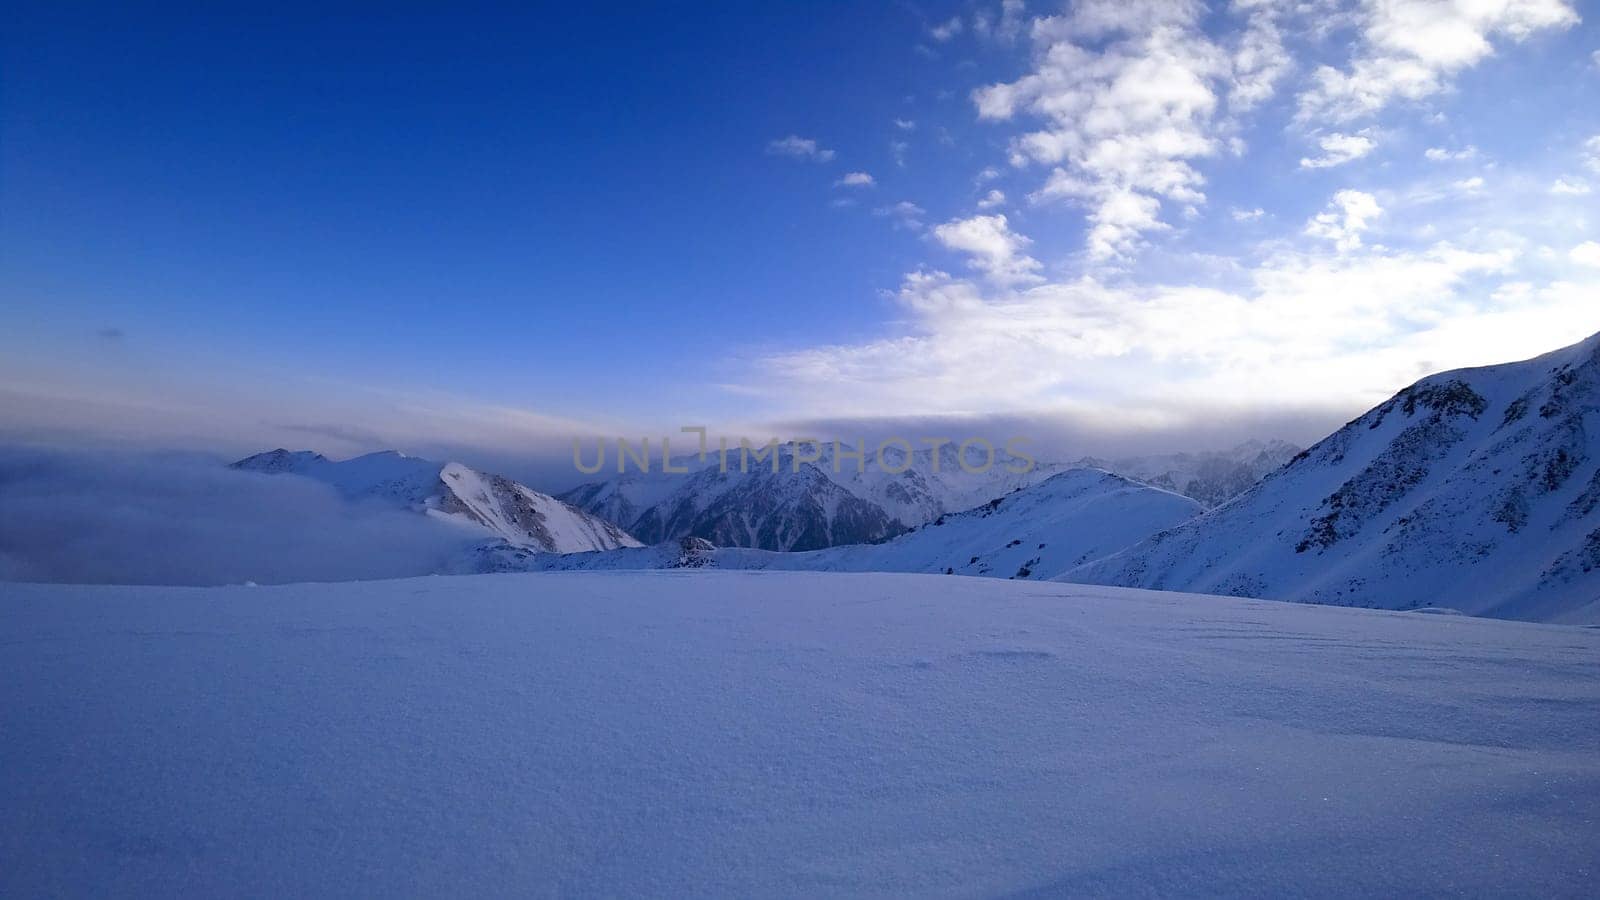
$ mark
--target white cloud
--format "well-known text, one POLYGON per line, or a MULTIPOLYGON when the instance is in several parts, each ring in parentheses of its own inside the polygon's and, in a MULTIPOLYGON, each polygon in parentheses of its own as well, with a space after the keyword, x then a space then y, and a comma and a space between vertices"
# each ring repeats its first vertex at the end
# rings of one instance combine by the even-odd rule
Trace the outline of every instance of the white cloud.
POLYGON ((1232 72, 1227 94, 1229 111, 1237 114, 1249 111, 1271 97, 1279 80, 1292 66, 1292 60, 1284 45, 1277 19, 1281 5, 1270 1, 1236 0, 1234 8, 1247 10, 1246 25, 1231 55, 1232 72))
POLYGON ((1360 47, 1346 70, 1324 65, 1313 73, 1313 86, 1299 96, 1298 120, 1310 124, 1345 122, 1372 115, 1394 101, 1419 101, 1445 90, 1452 75, 1473 66, 1494 52, 1494 40, 1523 41, 1540 30, 1571 27, 1580 20, 1565 0, 1468 0, 1464 2, 1440 2, 1436 0, 1386 0, 1362 5, 1359 12, 1360 47))
MULTIPOLYGON (((1571 3, 1556 0, 1236 0, 1206 9, 1192 0, 1086 0, 1064 5, 1067 11, 1037 21, 1028 68, 1011 81, 989 84, 971 95, 979 119, 1007 130, 1009 163, 1020 173, 991 165, 977 174, 975 215, 936 224, 926 235, 964 260, 906 273, 895 297, 901 313, 883 339, 798 350, 765 360, 775 395, 812 407, 807 412, 876 415, 970 412, 1047 414, 1052 408, 1090 408, 1102 416, 1200 417, 1220 406, 1365 406, 1424 373, 1461 364, 1483 364, 1549 349, 1600 328, 1600 246, 1572 227, 1571 203, 1557 204, 1538 190, 1560 171, 1581 171, 1566 147, 1565 169, 1498 170, 1482 160, 1482 151, 1440 127, 1422 156, 1431 163, 1460 163, 1417 186, 1377 180, 1409 168, 1403 159, 1395 167, 1361 166, 1365 190, 1339 190, 1320 213, 1261 207, 1249 173, 1229 160, 1227 185, 1211 189, 1202 172, 1207 160, 1243 151, 1243 136, 1272 143, 1277 126, 1245 131, 1249 109, 1263 107, 1293 69, 1284 44, 1305 23, 1342 57, 1303 78, 1298 134, 1314 136, 1300 165, 1308 169, 1334 168, 1373 155, 1391 129, 1409 139, 1397 120, 1338 124, 1446 91, 1459 73, 1480 64, 1498 48, 1571 23, 1571 3), (1193 234, 1206 226, 1270 240, 1206 256, 1165 251, 1140 268, 1087 265, 1086 273, 1055 277, 1054 254, 1045 254, 1013 225, 1042 239, 1038 209, 1025 224, 991 181, 1023 175, 1037 180, 1016 189, 1006 182, 1011 201, 1064 199, 1083 208, 1089 262, 1129 256, 1156 234, 1203 210, 1207 191, 1238 204, 1221 216, 1202 217, 1183 232, 1193 234), (1470 197, 1494 177, 1497 217, 1486 220, 1470 197), (1536 204, 1567 209, 1562 221, 1541 221, 1536 204), (1512 188, 1536 201, 1519 207, 1512 188)), ((921 230, 926 213, 909 202, 875 211, 900 226, 921 230)), ((982 9, 967 21, 975 36, 993 40, 997 27, 993 7, 982 9)), ((1600 134, 1582 144, 1584 164, 1600 172, 1600 134)), ((1590 189, 1574 177, 1554 181, 1550 193, 1578 194, 1590 189)))
POLYGON ((1372 194, 1353 190, 1341 190, 1335 194, 1329 205, 1330 209, 1317 215, 1307 223, 1304 233, 1310 236, 1331 240, 1342 254, 1362 246, 1361 233, 1368 228, 1370 221, 1383 212, 1372 194))
POLYGON ((835 186, 854 187, 871 187, 875 185, 875 179, 869 173, 863 172, 851 172, 846 174, 835 182, 835 186))
POLYGON ((1324 155, 1314 158, 1302 158, 1299 163, 1301 168, 1326 168, 1341 165, 1366 156, 1376 147, 1376 143, 1364 134, 1347 135, 1340 133, 1332 133, 1322 138, 1318 143, 1324 155))
POLYGON ((977 282, 926 269, 907 275, 895 299, 908 315, 908 330, 873 342, 812 348, 767 360, 776 393, 830 403, 829 414, 1025 413, 1039 418, 1064 407, 1086 410, 1102 423, 1131 416, 1164 418, 1163 425, 1193 422, 1225 409, 1363 408, 1431 370, 1501 361, 1547 350, 1561 336, 1581 337, 1600 328, 1600 310, 1592 301, 1600 281, 1535 284, 1523 290, 1499 292, 1483 287, 1510 274, 1518 256, 1510 250, 1470 250, 1442 242, 1412 251, 1369 250, 1336 256, 1291 250, 1279 251, 1246 270, 1238 290, 1178 285, 1110 284, 1090 277, 985 290, 977 282))
POLYGON ((828 162, 835 158, 835 151, 820 147, 817 141, 795 135, 790 135, 784 138, 771 141, 767 147, 767 153, 774 155, 785 156, 796 159, 820 162, 828 162))
POLYGON ((5 579, 91 583, 194 585, 320 581, 409 577, 431 573, 483 535, 434 518, 378 503, 346 500, 334 488, 311 479, 231 470, 221 460, 131 452, 125 447, 109 453, 0 449, 0 568, 5 579))
POLYGON ((1009 43, 1016 40, 1023 30, 1024 0, 1003 0, 996 15, 988 10, 980 10, 973 15, 972 30, 980 39, 1009 43))
POLYGON ((963 20, 958 16, 950 19, 929 29, 929 35, 934 41, 944 43, 963 32, 963 20))
POLYGON ((926 211, 916 204, 909 201, 902 201, 890 206, 877 208, 873 211, 874 215, 891 219, 897 228, 905 228, 911 230, 920 230, 925 226, 921 218, 926 215, 926 211))
POLYGON ((933 236, 946 247, 970 255, 969 265, 981 271, 993 283, 1004 286, 1042 281, 1038 274, 1041 264, 1025 252, 1032 242, 1026 237, 1010 230, 1006 216, 998 214, 952 220, 933 229, 933 236))
POLYGON ((1572 248, 1568 254, 1569 260, 1579 265, 1600 268, 1600 242, 1592 241, 1587 241, 1572 248))
POLYGON ((892 123, 899 129, 905 131, 913 131, 916 127, 916 121, 897 118, 892 123))
POLYGON ((1190 161, 1218 153, 1217 92, 1232 72, 1229 56, 1198 27, 1199 7, 1188 3, 1148 2, 1096 2, 1077 4, 1069 14, 1038 20, 1034 27, 1035 52, 1032 72, 1017 80, 980 88, 972 94, 980 119, 1005 122, 1022 113, 1044 120, 1045 128, 1015 137, 1010 144, 1013 164, 1047 164, 1053 171, 1034 199, 1065 198, 1083 203, 1089 210, 1088 250, 1093 259, 1107 259, 1132 253, 1144 233, 1167 227, 1159 220, 1162 201, 1194 206, 1204 201, 1202 178, 1190 161))
POLYGON ((908 142, 896 140, 889 143, 889 148, 891 156, 898 167, 904 167, 906 164, 906 157, 910 146, 908 142))

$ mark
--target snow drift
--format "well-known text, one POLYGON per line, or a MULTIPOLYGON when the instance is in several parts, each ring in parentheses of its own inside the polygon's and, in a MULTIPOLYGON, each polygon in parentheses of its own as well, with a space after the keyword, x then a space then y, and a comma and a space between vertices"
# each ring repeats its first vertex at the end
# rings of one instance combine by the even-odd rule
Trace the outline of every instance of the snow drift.
POLYGON ((1456 895, 1589 896, 1600 851, 1600 631, 1036 582, 906 575, 665 572, 487 576, 290 587, 183 589, 0 585, 0 772, 0 894, 7 896, 505 896, 1456 895))

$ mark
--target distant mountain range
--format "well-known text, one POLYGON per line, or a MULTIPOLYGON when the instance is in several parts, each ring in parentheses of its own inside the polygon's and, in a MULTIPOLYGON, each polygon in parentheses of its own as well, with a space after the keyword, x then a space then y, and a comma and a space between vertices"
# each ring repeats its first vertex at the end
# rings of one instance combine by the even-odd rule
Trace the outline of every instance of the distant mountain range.
POLYGON ((1600 430, 1600 334, 1579 344, 1524 362, 1448 372, 1422 379, 1319 443, 1233 501, 1112 557, 1074 569, 1064 577, 1074 581, 1380 608, 1445 607, 1472 614, 1546 621, 1600 622, 1600 458, 1592 429, 1600 430))
POLYGON ((691 469, 688 474, 630 472, 605 481, 586 484, 558 496, 561 500, 615 523, 646 544, 697 536, 718 545, 796 552, 886 540, 947 513, 967 509, 1015 489, 1041 481, 1064 467, 1041 465, 1020 473, 1028 461, 996 449, 992 462, 978 446, 968 447, 965 470, 956 445, 924 447, 909 454, 899 447, 886 447, 882 460, 869 448, 864 463, 835 456, 835 446, 823 444, 820 459, 809 461, 814 448, 791 444, 777 448, 778 464, 750 458, 742 471, 739 451, 729 450, 726 466, 715 452, 702 461, 691 455, 676 462, 691 469))
POLYGON ((1118 551, 1162 529, 1172 527, 1201 513, 1204 509, 1192 499, 1095 469, 1070 469, 1031 486, 1015 490, 969 510, 939 516, 913 530, 882 543, 840 546, 805 552, 782 552, 719 546, 698 537, 685 537, 650 547, 604 553, 573 555, 536 554, 510 547, 482 548, 463 565, 466 571, 676 568, 782 569, 787 570, 917 572, 1042 579, 1058 575, 1082 563, 1118 551))
POLYGON ((1294 456, 1300 448, 1280 441, 1247 443, 1228 451, 1187 453, 1108 460, 1086 458, 1075 463, 1041 462, 1022 472, 1028 461, 996 449, 992 463, 981 447, 967 447, 965 468, 956 444, 920 448, 909 454, 896 447, 887 447, 883 459, 869 451, 863 466, 851 458, 836 459, 832 444, 822 446, 820 461, 805 461, 813 448, 788 445, 780 448, 778 471, 764 461, 741 473, 738 453, 730 450, 726 472, 716 453, 703 462, 692 456, 678 461, 688 474, 629 472, 604 481, 585 484, 559 495, 559 499, 616 524, 646 544, 697 536, 719 547, 740 547, 780 551, 806 551, 851 544, 881 542, 955 512, 966 510, 1074 468, 1103 470, 1195 499, 1207 509, 1228 500, 1294 456))
POLYGON ((309 452, 272 451, 234 464, 237 468, 317 477, 351 497, 376 497, 482 528, 488 538, 451 564, 458 572, 702 567, 941 573, 1066 581, 1393 609, 1424 607, 1527 620, 1600 623, 1600 462, 1591 429, 1600 429, 1600 334, 1579 344, 1524 362, 1442 373, 1423 379, 1302 453, 1280 442, 1244 444, 1230 451, 1097 462, 1125 470, 1045 464, 1026 471, 1002 453, 985 472, 964 471, 953 447, 869 460, 864 472, 847 462, 835 473, 831 454, 795 465, 796 447, 779 448, 779 465, 721 471, 714 455, 685 474, 632 472, 551 498, 502 477, 386 452, 339 463, 309 452))
MULTIPOLYGON (((1285 444, 1249 444, 1224 454, 1183 454, 1137 461, 1146 480, 1185 484, 1202 501, 1098 469, 1036 470, 1037 482, 1023 483, 963 513, 933 513, 930 521, 887 541, 798 553, 772 553, 726 546, 681 531, 657 546, 577 557, 557 557, 507 548, 483 548, 470 564, 484 570, 691 567, 937 572, 1011 578, 1033 578, 1392 609, 1439 608, 1504 618, 1600 623, 1600 458, 1590 429, 1600 429, 1600 341, 1600 336, 1526 362, 1442 373, 1417 382, 1231 498, 1232 487, 1289 450, 1285 444)), ((929 489, 901 509, 934 510, 951 495, 929 489)))
POLYGON ((441 463, 388 451, 336 462, 314 452, 278 449, 234 462, 231 469, 306 477, 329 484, 347 498, 384 501, 478 529, 509 547, 555 553, 572 553, 640 546, 638 542, 613 524, 504 477, 477 471, 456 462, 441 463))
POLYGON ((1072 465, 1098 468, 1188 496, 1208 508, 1216 507, 1247 490, 1268 474, 1291 460, 1303 448, 1280 440, 1248 441, 1229 450, 1191 452, 1112 459, 1084 457, 1072 465))

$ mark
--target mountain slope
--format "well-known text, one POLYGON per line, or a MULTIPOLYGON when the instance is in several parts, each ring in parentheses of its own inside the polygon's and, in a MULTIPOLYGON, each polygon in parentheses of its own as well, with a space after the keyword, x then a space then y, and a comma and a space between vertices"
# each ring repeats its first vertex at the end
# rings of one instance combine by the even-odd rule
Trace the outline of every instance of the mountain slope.
POLYGON ((813 463, 802 463, 795 472, 787 464, 777 473, 766 466, 746 472, 720 470, 717 466, 702 467, 662 501, 644 510, 632 524, 642 540, 654 542, 689 536, 704 538, 720 546, 755 547, 778 551, 802 551, 849 543, 878 541, 904 531, 903 527, 879 507, 845 490, 813 463))
POLYGON ((458 463, 439 463, 388 451, 336 462, 314 452, 278 449, 239 460, 231 468, 262 473, 299 475, 328 483, 349 499, 380 500, 479 527, 517 548, 557 553, 572 553, 640 546, 636 541, 615 525, 502 476, 480 472, 458 463))
POLYGON ((1444 373, 1424 379, 1341 429, 1234 501, 1124 552, 1067 573, 1074 581, 1376 607, 1441 606, 1473 614, 1547 621, 1600 622, 1600 457, 1594 437, 1600 433, 1600 340, 1600 336, 1529 361, 1444 373))
POLYGON ((945 573, 1010 578, 1050 578, 1084 562, 1110 554, 1201 513, 1202 507, 1193 500, 1097 470, 1073 469, 964 512, 948 514, 885 543, 836 546, 809 552, 775 552, 736 547, 721 547, 697 538, 684 538, 653 547, 568 558, 492 549, 463 564, 463 569, 481 571, 517 571, 603 569, 696 568, 945 573))
POLYGON ((799 570, 944 573, 1011 578, 1050 578, 1083 563, 1121 550, 1150 535, 1190 519, 1203 511, 1196 501, 1097 470, 1077 469, 1058 474, 1041 483, 1009 493, 971 510, 943 515, 911 532, 879 545, 836 547, 807 554, 765 554, 729 550, 717 560, 722 568, 761 568, 799 570))

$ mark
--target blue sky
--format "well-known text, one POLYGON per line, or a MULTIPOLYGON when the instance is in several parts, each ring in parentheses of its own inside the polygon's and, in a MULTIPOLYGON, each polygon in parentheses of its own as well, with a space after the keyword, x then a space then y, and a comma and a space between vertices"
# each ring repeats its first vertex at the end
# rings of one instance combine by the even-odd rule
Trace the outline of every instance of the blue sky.
POLYGON ((1527 356, 1600 330, 1600 10, 1554 0, 1258 3, 663 4, 653 8, 456 8, 438 14, 283 5, 257 13, 57 7, 25 13, 5 35, 0 121, 0 405, 9 437, 244 448, 289 442, 340 453, 385 446, 541 452, 580 433, 652 433, 690 423, 737 432, 912 417, 999 417, 1182 444, 1221 420, 1304 440, 1431 369, 1527 356))

